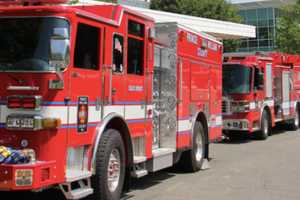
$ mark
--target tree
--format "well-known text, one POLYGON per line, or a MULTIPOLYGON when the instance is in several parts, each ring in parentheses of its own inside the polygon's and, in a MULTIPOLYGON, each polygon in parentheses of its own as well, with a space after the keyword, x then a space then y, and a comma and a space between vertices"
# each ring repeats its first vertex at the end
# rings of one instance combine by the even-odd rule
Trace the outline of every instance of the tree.
POLYGON ((240 22, 241 20, 240 16, 238 15, 237 14, 237 9, 231 4, 224 0, 168 0, 152 0, 151 3, 151 8, 153 9, 166 11, 183 14, 189 15, 214 19, 221 20, 225 20, 235 22, 240 22))
POLYGON ((294 54, 300 54, 300 4, 300 0, 297 0, 297 4, 284 7, 279 10, 280 16, 278 19, 276 26, 277 31, 275 32, 277 33, 276 38, 276 42, 277 50, 281 52, 289 53, 294 54))
MULTIPOLYGON (((207 18, 219 20, 229 21, 239 23, 241 22, 241 17, 238 15, 236 7, 225 0, 151 0, 151 8, 153 9, 171 12, 188 15, 207 18)), ((236 49, 239 45, 241 41, 235 40, 228 40, 224 41, 224 51, 231 51, 236 49)))

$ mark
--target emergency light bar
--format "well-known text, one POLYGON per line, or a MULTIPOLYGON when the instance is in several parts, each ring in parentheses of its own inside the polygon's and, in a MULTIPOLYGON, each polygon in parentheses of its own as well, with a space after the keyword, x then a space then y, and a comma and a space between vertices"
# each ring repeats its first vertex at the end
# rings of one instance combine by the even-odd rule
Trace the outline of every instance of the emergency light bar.
POLYGON ((0 6, 5 6, 22 5, 33 5, 50 4, 60 4, 67 3, 70 1, 68 0, 0 0, 0 6))

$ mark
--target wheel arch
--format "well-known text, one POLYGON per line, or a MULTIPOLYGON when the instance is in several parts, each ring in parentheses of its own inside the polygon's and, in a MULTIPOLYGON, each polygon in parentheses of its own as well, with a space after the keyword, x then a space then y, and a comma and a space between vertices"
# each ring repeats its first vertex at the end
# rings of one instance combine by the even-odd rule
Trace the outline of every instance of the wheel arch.
POLYGON ((272 119, 272 115, 270 107, 267 105, 266 105, 262 106, 262 107, 260 115, 260 122, 261 122, 264 111, 266 111, 269 117, 270 121, 271 128, 272 126, 273 128, 273 124, 274 124, 272 119))
POLYGON ((98 126, 97 126, 95 135, 94 144, 92 155, 92 161, 91 159, 93 172, 94 173, 96 157, 98 146, 100 142, 103 132, 108 129, 114 129, 118 131, 120 133, 124 143, 126 156, 126 166, 130 169, 133 163, 133 152, 132 141, 130 136, 130 132, 127 124, 124 118, 120 115, 116 113, 110 113, 110 114, 106 116, 98 126))

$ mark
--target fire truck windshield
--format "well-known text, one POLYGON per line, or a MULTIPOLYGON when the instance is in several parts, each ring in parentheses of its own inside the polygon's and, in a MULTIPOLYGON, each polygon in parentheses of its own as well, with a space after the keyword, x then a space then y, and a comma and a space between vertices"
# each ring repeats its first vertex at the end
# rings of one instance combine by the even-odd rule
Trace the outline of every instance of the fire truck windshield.
POLYGON ((250 67, 246 67, 241 65, 235 65, 237 64, 232 65, 226 64, 227 65, 223 65, 223 94, 246 94, 250 92, 251 84, 252 69, 250 67))
POLYGON ((11 17, 9 18, 0 18, 0 71, 54 71, 58 67, 65 68, 69 63, 69 24, 67 20, 59 18, 51 17, 11 17))

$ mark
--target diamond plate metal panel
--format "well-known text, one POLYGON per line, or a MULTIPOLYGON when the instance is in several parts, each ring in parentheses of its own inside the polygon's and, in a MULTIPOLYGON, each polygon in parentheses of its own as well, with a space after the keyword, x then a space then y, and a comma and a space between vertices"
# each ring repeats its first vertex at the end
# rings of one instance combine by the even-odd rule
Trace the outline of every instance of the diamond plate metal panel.
POLYGON ((176 53, 177 43, 177 25, 173 23, 168 23, 166 24, 157 24, 156 30, 157 38, 164 46, 156 47, 160 49, 156 51, 156 57, 157 61, 154 70, 153 85, 154 115, 154 134, 153 141, 155 147, 166 148, 176 148, 176 143, 177 121, 176 117, 177 111, 177 57, 176 53))

